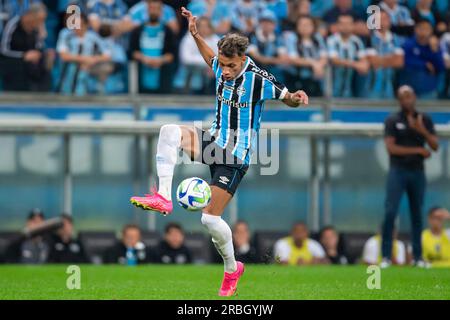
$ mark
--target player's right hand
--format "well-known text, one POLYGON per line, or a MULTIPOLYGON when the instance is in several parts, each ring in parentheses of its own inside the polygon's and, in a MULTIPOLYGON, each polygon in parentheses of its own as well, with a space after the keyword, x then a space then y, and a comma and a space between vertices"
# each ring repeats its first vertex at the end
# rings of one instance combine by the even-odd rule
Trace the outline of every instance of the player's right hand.
POLYGON ((181 11, 182 16, 188 19, 188 28, 191 34, 194 35, 198 33, 196 23, 197 17, 192 15, 191 11, 187 10, 184 6, 183 8, 182 6, 181 11))

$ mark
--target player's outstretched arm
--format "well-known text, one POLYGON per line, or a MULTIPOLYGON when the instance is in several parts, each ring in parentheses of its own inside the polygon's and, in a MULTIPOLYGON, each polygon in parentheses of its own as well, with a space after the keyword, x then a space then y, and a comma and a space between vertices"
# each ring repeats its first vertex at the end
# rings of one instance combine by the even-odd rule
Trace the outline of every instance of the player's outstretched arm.
POLYGON ((303 91, 299 90, 293 93, 289 92, 288 92, 285 97, 285 98, 281 101, 290 107, 298 107, 301 105, 308 105, 309 101, 308 95, 303 91))
POLYGON ((197 17, 192 15, 192 13, 184 7, 181 8, 182 14, 183 16, 188 19, 188 28, 195 41, 198 48, 203 58, 207 64, 211 67, 211 61, 212 59, 215 55, 214 51, 209 47, 205 41, 199 34, 197 30, 196 21, 197 17))

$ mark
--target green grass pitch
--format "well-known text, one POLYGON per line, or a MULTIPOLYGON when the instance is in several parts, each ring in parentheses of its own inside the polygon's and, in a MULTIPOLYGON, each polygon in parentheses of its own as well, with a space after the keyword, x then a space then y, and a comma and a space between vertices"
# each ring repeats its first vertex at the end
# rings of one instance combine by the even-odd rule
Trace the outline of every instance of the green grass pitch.
MULTIPOLYGON (((6 265, 0 267, 0 299, 153 299, 173 299, 177 300, 218 299, 217 293, 223 274, 223 267, 219 265, 202 265, 180 266, 151 265, 134 267, 81 265, 81 290, 69 290, 66 286, 67 279, 70 275, 66 273, 67 266, 62 265, 36 266, 24 266, 6 265)), ((291 267, 267 265, 247 265, 245 273, 239 282, 238 295, 228 299, 238 300, 257 299, 365 299, 450 299, 450 269, 421 269, 409 267, 392 267, 381 271, 381 289, 368 290, 367 285, 368 274, 365 266, 333 266, 291 267)))

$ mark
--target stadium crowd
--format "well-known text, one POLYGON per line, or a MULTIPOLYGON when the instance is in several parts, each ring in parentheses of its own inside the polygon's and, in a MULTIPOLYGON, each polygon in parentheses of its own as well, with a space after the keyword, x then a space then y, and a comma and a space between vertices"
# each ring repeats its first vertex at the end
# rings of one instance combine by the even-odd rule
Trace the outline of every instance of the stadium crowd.
MULTIPOLYGON (((209 240, 200 234, 195 245, 187 244, 187 236, 180 223, 170 222, 165 226, 164 234, 161 238, 154 233, 150 240, 137 224, 127 224, 123 228, 119 239, 93 236, 90 240, 75 234, 73 217, 65 214, 60 215, 61 223, 57 228, 34 234, 32 229, 37 229, 44 224, 45 218, 41 210, 33 209, 27 217, 25 231, 21 236, 11 237, 0 253, 0 262, 7 263, 39 264, 48 263, 93 263, 118 264, 131 266, 150 263, 167 264, 210 263, 222 263, 221 257, 213 249, 209 240), (195 257, 199 253, 207 259, 199 260, 195 257), (211 254, 204 255, 208 248, 211 254)), ((234 224, 232 231, 236 259, 245 263, 277 263, 283 265, 295 265, 332 264, 342 265, 360 263, 371 265, 382 263, 381 232, 374 235, 363 234, 359 240, 354 236, 340 234, 333 226, 326 226, 317 233, 311 234, 305 222, 295 222, 289 233, 251 233, 248 223, 244 221, 239 221, 234 224)), ((450 220, 450 211, 440 207, 431 207, 428 212, 428 227, 422 231, 422 252, 424 260, 428 266, 439 267, 450 267, 450 229, 445 229, 445 222, 450 220)), ((409 239, 403 235, 401 240, 398 232, 394 229, 391 260, 394 265, 407 265, 413 262, 412 249, 409 239)))
POLYGON ((186 31, 187 25, 180 13, 180 7, 185 6, 198 17, 198 31, 213 48, 221 35, 234 31, 248 35, 250 42, 248 53, 258 64, 267 69, 289 87, 303 89, 312 96, 321 96, 328 92, 337 97, 392 98, 397 87, 403 84, 412 86, 421 99, 450 98, 450 8, 447 0, 254 0, 164 0, 80 0, 76 1, 36 0, 1 0, 0 5, 0 82, 3 91, 47 91, 73 95, 100 94, 117 94, 129 92, 129 61, 138 62, 139 93, 168 93, 209 94, 214 93, 213 75, 203 62, 192 38, 186 31), (70 4, 77 4, 81 10, 80 22, 66 11, 70 4), (381 9, 379 20, 371 18, 366 9, 374 3, 381 9))

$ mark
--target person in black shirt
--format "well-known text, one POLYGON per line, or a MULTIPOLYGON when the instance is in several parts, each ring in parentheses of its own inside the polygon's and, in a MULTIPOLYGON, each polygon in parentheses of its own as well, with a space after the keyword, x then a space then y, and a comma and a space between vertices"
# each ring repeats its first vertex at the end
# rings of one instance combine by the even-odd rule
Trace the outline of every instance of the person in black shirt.
POLYGON ((66 214, 62 214, 61 217, 63 222, 63 226, 55 233, 51 239, 51 246, 49 255, 48 260, 49 263, 82 263, 87 262, 81 243, 73 237, 73 221, 72 217, 66 214))
POLYGON ((423 266, 421 247, 422 215, 422 210, 425 192, 426 182, 424 170, 424 159, 431 157, 431 152, 425 147, 425 143, 434 151, 438 151, 439 143, 435 131, 433 122, 429 116, 416 110, 416 94, 410 86, 401 86, 398 90, 397 95, 401 110, 389 116, 385 122, 385 144, 390 157, 390 167, 387 179, 385 207, 385 216, 382 234, 382 267, 386 267, 391 264, 390 260, 392 248, 392 236, 394 225, 402 195, 406 191, 409 202, 412 227, 412 238, 414 265, 423 266))
POLYGON ((339 264, 344 265, 349 263, 348 260, 343 251, 338 233, 337 232, 334 227, 330 226, 326 226, 320 231, 319 236, 319 241, 322 246, 323 247, 327 257, 331 264, 339 264))
POLYGON ((41 33, 42 27, 45 22, 47 15, 46 9, 44 5, 40 3, 34 3, 30 7, 22 17, 17 16, 8 21, 3 31, 0 48, 1 55, 0 60, 3 66, 1 72, 4 78, 4 89, 7 91, 42 91, 49 90, 50 86, 50 64, 54 55, 51 51, 44 51, 44 37, 41 33))
POLYGON ((156 253, 156 261, 154 261, 158 263, 171 264, 184 264, 192 262, 192 258, 190 250, 184 245, 184 232, 182 228, 179 224, 175 223, 168 223, 165 228, 165 234, 164 238, 160 243, 157 248, 156 253))
MULTIPOLYGON (((46 263, 49 255, 49 241, 47 236, 43 235, 38 235, 31 237, 19 237, 10 243, 6 250, 6 263, 42 264, 46 263)), ((25 229, 27 233, 40 227, 45 222, 44 214, 40 209, 36 208, 31 210, 27 218, 25 229)))
POLYGON ((236 259, 244 263, 258 263, 259 261, 255 248, 252 244, 250 240, 251 236, 250 235, 249 227, 247 222, 241 220, 236 223, 233 228, 233 242, 235 250, 236 259))
POLYGON ((133 266, 139 264, 152 262, 153 258, 150 251, 141 240, 141 232, 139 226, 132 224, 127 224, 122 230, 122 239, 119 241, 112 247, 106 250, 103 261, 106 263, 116 263, 124 265, 133 266))

